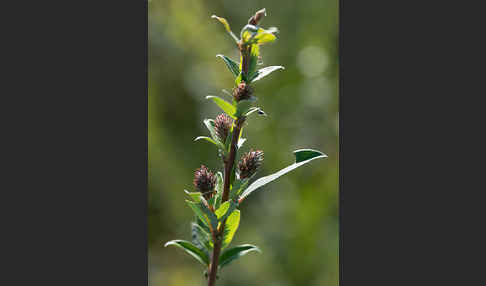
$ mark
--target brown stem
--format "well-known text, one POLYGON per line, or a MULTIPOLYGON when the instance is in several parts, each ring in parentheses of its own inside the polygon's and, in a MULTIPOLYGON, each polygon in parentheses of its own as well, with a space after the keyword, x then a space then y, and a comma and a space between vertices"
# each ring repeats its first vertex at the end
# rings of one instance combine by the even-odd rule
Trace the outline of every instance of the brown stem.
POLYGON ((210 266, 208 282, 208 286, 214 286, 215 284, 217 273, 219 257, 221 249, 222 244, 222 240, 215 235, 213 233, 213 241, 215 241, 213 251, 212 261, 210 266))
POLYGON ((235 125, 232 136, 232 139, 230 147, 230 152, 228 158, 225 158, 225 172, 223 189, 222 202, 228 201, 229 197, 229 190, 230 184, 231 172, 233 168, 237 149, 237 145, 242 125, 244 121, 244 117, 236 120, 235 125))
MULTIPOLYGON (((236 120, 235 125, 233 130, 232 139, 230 147, 230 152, 228 158, 224 158, 224 167, 225 171, 224 178, 224 182, 222 199, 222 203, 228 201, 229 197, 229 192, 231 172, 233 168, 237 149, 237 145, 241 128, 244 122, 245 118, 244 117, 236 120)), ((224 232, 225 221, 223 221, 220 228, 213 231, 213 238, 214 244, 211 262, 209 269, 208 282, 208 286, 214 286, 215 284, 217 274, 219 258, 221 250, 222 244, 222 235, 224 232)))
POLYGON ((243 74, 247 75, 248 73, 250 56, 250 52, 251 46, 249 45, 242 45, 240 49, 240 52, 242 56, 242 70, 243 74))

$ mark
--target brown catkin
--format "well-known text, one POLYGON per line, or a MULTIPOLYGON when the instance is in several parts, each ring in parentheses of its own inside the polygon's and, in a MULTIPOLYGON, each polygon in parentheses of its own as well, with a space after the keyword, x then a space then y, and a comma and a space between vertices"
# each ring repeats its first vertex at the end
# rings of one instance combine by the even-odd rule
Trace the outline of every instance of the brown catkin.
POLYGON ((260 150, 253 151, 253 149, 250 150, 250 151, 246 153, 242 156, 240 161, 238 164, 240 179, 248 178, 252 176, 263 163, 264 157, 264 152, 260 150))
POLYGON ((197 191, 201 192, 206 199, 210 199, 212 197, 216 182, 216 177, 206 166, 202 165, 201 166, 201 167, 196 170, 194 174, 194 177, 193 184, 197 191))
POLYGON ((232 118, 227 115, 223 113, 219 115, 218 115, 215 120, 215 128, 217 137, 219 138, 221 142, 225 143, 226 140, 231 128, 233 122, 232 118))

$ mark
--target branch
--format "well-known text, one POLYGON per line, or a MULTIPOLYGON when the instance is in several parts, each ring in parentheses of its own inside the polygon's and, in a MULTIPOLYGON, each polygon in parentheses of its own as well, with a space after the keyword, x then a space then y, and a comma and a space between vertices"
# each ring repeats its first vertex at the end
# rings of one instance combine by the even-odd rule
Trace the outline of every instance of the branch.
MULTIPOLYGON (((224 179, 223 193, 222 198, 222 203, 226 202, 229 198, 229 194, 231 173, 234 165, 237 148, 237 145, 242 126, 245 120, 245 116, 237 119, 233 130, 232 139, 230 147, 230 152, 228 158, 224 158, 224 166, 225 170, 224 179)), ((208 286, 214 286, 216 279, 218 267, 219 257, 221 251, 222 243, 222 235, 224 231, 226 220, 221 223, 220 229, 214 230, 212 234, 213 236, 214 245, 210 268, 209 271, 208 286)))

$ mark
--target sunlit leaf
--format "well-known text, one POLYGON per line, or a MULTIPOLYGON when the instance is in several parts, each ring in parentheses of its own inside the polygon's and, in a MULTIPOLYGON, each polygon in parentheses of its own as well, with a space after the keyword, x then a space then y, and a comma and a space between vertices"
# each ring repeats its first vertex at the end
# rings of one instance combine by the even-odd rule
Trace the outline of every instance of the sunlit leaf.
POLYGON ((241 82, 245 80, 245 78, 242 72, 241 71, 237 77, 236 77, 235 81, 235 85, 238 86, 241 82))
POLYGON ((240 257, 245 255, 250 252, 255 251, 261 253, 260 249, 256 246, 248 244, 244 244, 246 245, 241 245, 231 248, 224 250, 220 256, 219 263, 219 267, 221 268, 228 265, 233 261, 240 257))
POLYGON ((259 29, 255 26, 250 24, 246 24, 242 29, 240 33, 240 36, 243 44, 250 43, 257 34, 258 30, 259 29))
POLYGON ((227 219, 233 212, 236 208, 237 207, 237 203, 236 203, 232 200, 230 201, 226 201, 229 202, 229 206, 226 210, 223 215, 218 218, 221 222, 227 219))
POLYGON ((267 67, 260 69, 255 73, 252 76, 249 80, 251 81, 249 82, 254 82, 261 79, 274 71, 281 69, 283 70, 286 69, 282 66, 270 66, 268 67, 267 67))
POLYGON ((219 54, 216 56, 222 58, 228 68, 233 74, 233 75, 237 77, 239 75, 240 71, 239 64, 234 61, 231 59, 223 55, 219 54))
POLYGON ((230 202, 229 201, 225 201, 227 202, 222 203, 219 208, 215 211, 216 217, 217 215, 218 220, 227 212, 230 206, 230 202))
POLYGON ((212 15, 211 18, 215 18, 216 19, 221 23, 223 24, 226 30, 232 37, 237 43, 238 41, 238 39, 231 30, 229 25, 226 19, 221 17, 215 16, 217 15, 212 15))
POLYGON ((254 43, 251 47, 250 55, 250 59, 248 71, 248 78, 253 77, 253 74, 256 73, 256 70, 259 58, 260 52, 260 50, 259 45, 255 44, 254 43))
POLYGON ((206 99, 209 99, 216 103, 225 113, 234 119, 238 119, 235 117, 236 109, 231 103, 230 103, 226 101, 219 97, 215 96, 206 96, 206 99))
POLYGON ((255 40, 256 44, 263 44, 275 41, 276 37, 276 36, 273 34, 278 32, 278 29, 274 27, 272 27, 266 30, 262 28, 259 28, 257 33, 254 37, 253 40, 254 42, 255 40))
POLYGON ((254 191, 263 186, 273 181, 283 175, 311 161, 315 159, 328 157, 324 153, 315 150, 309 149, 294 150, 294 154, 296 158, 296 162, 293 164, 271 175, 260 178, 252 183, 242 194, 240 198, 240 202, 246 197, 254 191))
POLYGON ((193 244, 191 242, 183 240, 174 240, 167 242, 164 246, 166 247, 172 245, 176 246, 182 249, 187 253, 189 254, 197 260, 202 264, 206 266, 210 265, 209 264, 209 260, 208 255, 207 255, 193 244))
POLYGON ((238 228, 240 219, 240 211, 238 210, 234 210, 228 218, 227 218, 225 226, 225 231, 224 231, 222 247, 223 248, 230 244, 238 228))

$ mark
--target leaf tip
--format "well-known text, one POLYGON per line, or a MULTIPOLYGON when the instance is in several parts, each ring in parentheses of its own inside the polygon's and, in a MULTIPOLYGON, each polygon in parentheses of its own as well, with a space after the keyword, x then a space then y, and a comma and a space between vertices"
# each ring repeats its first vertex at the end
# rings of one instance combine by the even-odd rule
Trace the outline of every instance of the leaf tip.
POLYGON ((169 246, 175 243, 174 241, 169 241, 165 243, 164 246, 165 247, 169 246))
POLYGON ((293 152, 295 157, 296 157, 296 163, 319 158, 324 158, 328 157, 327 155, 320 151, 311 149, 298 149, 300 150, 296 150, 293 152))

